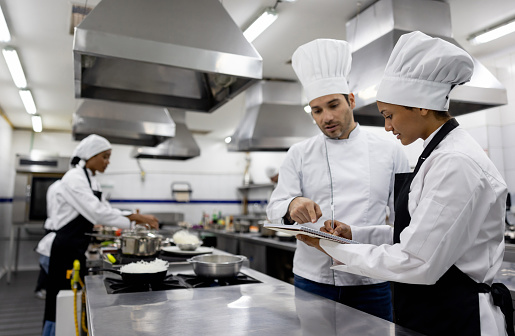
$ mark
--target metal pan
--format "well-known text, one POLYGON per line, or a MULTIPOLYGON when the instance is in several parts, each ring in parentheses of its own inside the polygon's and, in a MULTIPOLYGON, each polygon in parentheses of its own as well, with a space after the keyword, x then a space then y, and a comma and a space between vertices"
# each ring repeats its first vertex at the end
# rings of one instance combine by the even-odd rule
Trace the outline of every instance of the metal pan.
POLYGON ((212 278, 228 278, 237 276, 242 266, 243 262, 248 259, 244 256, 226 255, 210 254, 212 255, 201 255, 193 257, 188 260, 192 265, 195 274, 201 277, 212 278))
POLYGON ((124 283, 131 285, 137 285, 157 283, 161 283, 165 278, 167 274, 167 270, 157 272, 149 273, 132 273, 122 272, 119 270, 105 268, 95 269, 101 271, 105 271, 114 273, 120 275, 124 283))

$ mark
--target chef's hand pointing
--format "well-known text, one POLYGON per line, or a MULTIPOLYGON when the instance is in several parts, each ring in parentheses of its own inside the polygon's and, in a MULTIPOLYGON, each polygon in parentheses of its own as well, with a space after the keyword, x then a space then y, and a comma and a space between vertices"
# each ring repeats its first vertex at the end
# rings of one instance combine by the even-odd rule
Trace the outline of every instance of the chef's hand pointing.
POLYGON ((332 222, 331 220, 327 220, 324 222, 324 226, 319 229, 324 232, 325 232, 338 236, 348 239, 352 240, 352 231, 350 226, 344 223, 336 221, 334 221, 334 230, 331 226, 332 222))
POLYGON ((305 223, 314 223, 322 216, 322 212, 319 205, 310 199, 305 197, 297 197, 292 200, 289 206, 288 211, 289 217, 294 221, 300 224, 305 223))

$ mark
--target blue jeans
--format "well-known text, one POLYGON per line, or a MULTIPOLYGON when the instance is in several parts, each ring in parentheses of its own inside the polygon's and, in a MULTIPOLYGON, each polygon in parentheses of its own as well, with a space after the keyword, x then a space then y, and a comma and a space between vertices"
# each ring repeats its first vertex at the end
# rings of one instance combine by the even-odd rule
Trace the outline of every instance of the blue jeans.
POLYGON ((294 285, 299 288, 304 290, 324 297, 389 321, 393 321, 390 284, 387 282, 378 284, 351 286, 337 286, 319 283, 306 279, 294 274, 294 285))

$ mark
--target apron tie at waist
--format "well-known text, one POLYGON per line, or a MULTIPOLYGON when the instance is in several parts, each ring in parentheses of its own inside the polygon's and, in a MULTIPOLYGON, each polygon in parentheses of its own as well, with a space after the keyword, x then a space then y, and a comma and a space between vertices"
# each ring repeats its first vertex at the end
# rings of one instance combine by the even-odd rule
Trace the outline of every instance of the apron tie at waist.
POLYGON ((508 288, 504 284, 500 283, 495 283, 490 286, 484 283, 478 284, 480 294, 481 293, 491 293, 493 299, 494 305, 499 306, 504 315, 506 323, 506 329, 509 336, 515 336, 515 332, 513 322, 513 314, 514 310, 510 292, 508 288))

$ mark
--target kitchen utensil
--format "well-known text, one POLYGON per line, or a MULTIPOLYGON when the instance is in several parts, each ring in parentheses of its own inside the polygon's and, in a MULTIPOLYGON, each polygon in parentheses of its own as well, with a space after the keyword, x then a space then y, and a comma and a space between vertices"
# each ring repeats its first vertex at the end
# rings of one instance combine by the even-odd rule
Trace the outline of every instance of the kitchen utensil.
POLYGON ((201 255, 193 257, 188 260, 191 264, 196 275, 209 278, 218 278, 235 277, 239 272, 243 263, 247 258, 244 256, 222 255, 218 254, 211 254, 209 255, 201 255))
POLYGON ((198 242, 198 243, 180 244, 176 244, 179 249, 183 251, 195 251, 202 243, 203 242, 198 242))
POLYGON ((140 285, 147 284, 158 283, 162 282, 165 278, 167 274, 167 270, 160 271, 156 272, 142 273, 129 273, 118 270, 106 268, 99 268, 98 271, 105 271, 113 273, 120 275, 125 284, 132 285, 140 285))
POLYGON ((188 255, 193 256, 203 254, 212 253, 214 248, 210 247, 205 247, 201 246, 196 249, 197 250, 191 251, 186 251, 182 250, 177 246, 166 246, 161 248, 161 250, 170 253, 182 255, 188 255))
POLYGON ((137 229, 130 231, 124 232, 120 238, 121 240, 121 249, 123 254, 133 255, 138 256, 151 256, 155 254, 159 251, 161 243, 163 236, 159 234, 154 233, 149 230, 137 228, 137 229))

